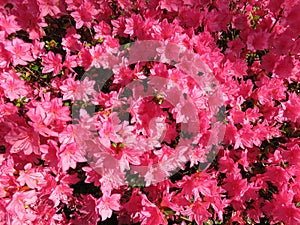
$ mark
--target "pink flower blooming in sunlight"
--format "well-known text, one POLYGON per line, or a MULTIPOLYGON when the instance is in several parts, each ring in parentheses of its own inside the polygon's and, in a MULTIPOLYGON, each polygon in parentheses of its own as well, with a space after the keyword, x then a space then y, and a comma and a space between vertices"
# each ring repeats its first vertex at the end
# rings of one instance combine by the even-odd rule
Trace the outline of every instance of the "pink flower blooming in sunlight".
POLYGON ((44 183, 44 177, 42 173, 35 171, 36 170, 32 168, 32 164, 29 163, 25 165, 24 170, 25 171, 20 171, 20 175, 17 180, 22 186, 26 184, 28 187, 33 189, 35 188, 39 188, 40 185, 44 183))
POLYGON ((143 216, 143 220, 141 224, 141 225, 145 225, 156 224, 166 225, 167 223, 164 217, 164 216, 157 206, 155 204, 151 204, 151 203, 147 198, 143 198, 141 202, 141 203, 143 207, 141 211, 141 215, 143 216))
POLYGON ((21 126, 11 130, 5 137, 5 140, 12 145, 11 149, 10 150, 11 153, 17 153, 21 151, 23 151, 25 155, 29 155, 32 153, 38 154, 40 153, 39 148, 39 141, 40 141, 38 133, 36 132, 31 128, 21 127, 21 126))
POLYGON ((2 43, 0 43, 0 68, 6 68, 8 67, 11 60, 12 54, 10 51, 6 50, 5 45, 2 43))
POLYGON ((51 16, 56 17, 61 11, 59 7, 60 5, 60 0, 38 0, 39 10, 40 8, 41 17, 43 17, 47 15, 48 13, 51 16))
POLYGON ((51 50, 42 60, 42 64, 44 67, 42 71, 44 73, 48 73, 53 72, 53 75, 57 75, 62 69, 62 56, 59 54, 54 54, 51 50))
POLYGON ((31 191, 22 191, 16 192, 13 196, 12 200, 9 203, 6 209, 11 215, 20 219, 26 218, 27 220, 34 221, 37 215, 35 215, 33 211, 30 209, 31 205, 35 203, 37 200, 37 193, 33 190, 29 190, 31 191))
POLYGON ((63 170, 63 171, 67 171, 70 168, 76 169, 76 163, 79 162, 85 162, 86 160, 86 159, 75 143, 74 143, 63 146, 61 146, 59 156, 60 160, 60 164, 63 170))
POLYGON ((18 38, 16 38, 12 40, 13 41, 7 43, 6 50, 8 50, 11 54, 12 52, 12 62, 13 66, 20 65, 26 65, 28 61, 29 62, 34 61, 34 59, 31 53, 32 44, 26 43, 22 40, 18 38))
POLYGON ((60 120, 60 122, 70 121, 71 119, 69 115, 69 108, 64 106, 62 100, 59 98, 55 98, 48 102, 44 102, 43 108, 47 111, 47 115, 44 121, 45 124, 50 124, 56 122, 57 124, 60 120))
POLYGON ((211 215, 207 210, 209 206, 209 203, 207 202, 203 202, 199 199, 197 200, 191 204, 191 209, 189 209, 187 215, 189 215, 191 219, 196 219, 194 220, 198 223, 196 224, 204 224, 202 223, 208 220, 208 219, 211 215))
POLYGON ((300 96, 295 93, 291 93, 293 94, 290 94, 288 102, 284 103, 284 109, 285 107, 284 116, 286 117, 290 120, 296 122, 296 121, 300 122, 300 96))
MULTIPOLYGON (((63 100, 70 100, 74 101, 77 95, 77 89, 80 84, 80 82, 79 80, 75 81, 73 77, 70 77, 65 79, 59 88, 60 88, 63 95, 63 100)), ((82 93, 81 95, 83 95, 82 93)))
POLYGON ((16 18, 17 17, 13 15, 5 16, 1 14, 0 15, 0 30, 3 30, 9 35, 16 32, 17 31, 21 30, 21 28, 15 20, 16 18))
POLYGON ((68 186, 70 185, 64 184, 63 183, 58 185, 57 185, 51 193, 49 197, 49 199, 53 201, 54 205, 54 207, 57 207, 59 205, 60 201, 63 202, 67 202, 69 197, 72 196, 73 190, 73 189, 68 186))
POLYGON ((76 22, 76 29, 80 29, 83 25, 87 26, 89 29, 91 26, 92 18, 96 15, 98 11, 94 8, 93 4, 89 1, 84 1, 82 5, 75 11, 71 13, 72 16, 76 22))
POLYGON ((19 78, 19 74, 12 70, 9 70, 11 71, 1 73, 0 79, 1 83, 0 84, 0 88, 2 88, 6 97, 10 99, 12 101, 16 99, 19 99, 23 97, 26 97, 29 91, 29 88, 25 85, 25 81, 24 81, 19 78))
POLYGON ((98 209, 102 221, 106 220, 106 219, 111 217, 112 215, 113 210, 116 211, 120 210, 120 199, 121 195, 119 194, 114 194, 110 195, 105 193, 99 200, 98 199, 96 204, 97 204, 96 208, 98 209))
POLYGON ((76 183, 80 180, 79 179, 76 175, 77 174, 71 175, 69 175, 65 173, 59 173, 55 178, 51 177, 52 179, 48 183, 47 187, 50 188, 51 192, 49 198, 54 203, 54 207, 57 207, 60 203, 68 203, 68 202, 71 197, 73 193, 73 189, 69 186, 76 183))
POLYGON ((267 33, 259 30, 258 31, 251 33, 248 37, 247 43, 248 49, 252 50, 253 51, 259 50, 263 50, 268 48, 270 34, 267 33))
POLYGON ((76 85, 75 100, 84 100, 86 101, 90 99, 92 95, 96 93, 95 89, 94 88, 95 82, 94 80, 90 80, 87 76, 85 79, 81 81, 77 86, 77 82, 70 85, 74 85, 74 89, 76 85))

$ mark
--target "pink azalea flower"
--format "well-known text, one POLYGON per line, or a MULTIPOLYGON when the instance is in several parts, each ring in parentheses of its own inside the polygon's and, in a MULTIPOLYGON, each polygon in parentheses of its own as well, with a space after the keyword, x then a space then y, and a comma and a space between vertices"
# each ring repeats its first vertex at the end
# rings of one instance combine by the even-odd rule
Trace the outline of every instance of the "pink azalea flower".
POLYGON ((62 56, 59 54, 55 54, 51 51, 49 51, 47 55, 42 59, 42 64, 44 67, 42 71, 44 73, 49 73, 53 71, 53 75, 57 75, 62 69, 62 56))
POLYGON ((294 65, 293 59, 288 55, 284 57, 281 57, 281 59, 277 61, 277 64, 274 73, 280 77, 283 78, 288 78, 290 75, 293 69, 294 65))
POLYGON ((258 134, 252 130, 251 125, 247 122, 245 123, 244 123, 242 128, 239 130, 238 131, 235 138, 236 141, 234 147, 236 149, 240 147, 244 149, 244 148, 248 147, 252 148, 254 143, 255 144, 258 146, 260 145, 260 141, 258 138, 258 134))
POLYGON ((111 141, 115 143, 117 143, 122 142, 122 138, 117 133, 121 128, 120 122, 118 117, 117 117, 116 113, 112 113, 108 118, 103 119, 99 125, 98 126, 99 131, 100 143, 103 144, 104 147, 109 148, 110 148, 111 144, 111 141))
POLYGON ((45 51, 44 48, 45 44, 44 42, 40 42, 36 40, 34 40, 33 43, 32 50, 33 58, 36 59, 40 57, 44 52, 45 51))
POLYGON ((264 179, 265 181, 269 181, 273 183, 275 185, 279 187, 286 185, 286 184, 291 177, 291 176, 288 172, 288 171, 279 166, 275 166, 271 165, 266 168, 266 173, 263 174, 264 179))
POLYGON ((20 65, 27 65, 27 61, 32 62, 30 61, 34 61, 34 59, 31 54, 32 44, 26 43, 22 40, 18 38, 14 38, 12 41, 7 43, 6 50, 7 50, 12 53, 12 62, 13 66, 20 65))
POLYGON ((57 136, 58 134, 57 132, 52 129, 48 128, 49 124, 45 124, 45 121, 47 117, 47 112, 40 104, 36 104, 38 105, 34 108, 30 108, 27 114, 31 121, 27 122, 34 128, 35 131, 40 133, 42 135, 47 137, 48 136, 57 136))
POLYGON ((37 200, 37 193, 33 190, 29 191, 19 191, 14 194, 11 200, 6 209, 11 215, 17 218, 23 220, 21 219, 26 218, 27 220, 34 221, 37 215, 35 215, 33 211, 30 209, 31 205, 35 203, 37 200))
POLYGON ((207 14, 207 18, 206 19, 207 23, 207 27, 208 31, 213 32, 218 32, 224 29, 226 29, 227 23, 230 21, 231 15, 225 11, 221 12, 223 13, 218 13, 216 9, 213 10, 207 14))
POLYGON ((60 98, 55 98, 48 102, 44 102, 43 106, 46 111, 48 112, 46 117, 44 121, 45 124, 50 124, 54 122, 59 122, 57 121, 63 122, 70 121, 71 119, 69 115, 70 114, 69 109, 68 107, 63 106, 63 102, 62 101, 60 98))
POLYGON ((247 180, 245 179, 241 179, 241 177, 239 177, 231 175, 232 176, 228 176, 225 180, 225 184, 222 186, 227 192, 229 197, 236 200, 240 200, 244 194, 248 189, 247 180))
POLYGON ((284 85, 284 83, 282 79, 275 78, 269 79, 271 78, 264 77, 258 82, 256 83, 261 86, 257 89, 257 97, 260 102, 260 103, 265 104, 274 100, 283 100, 287 97, 286 96, 285 92, 287 88, 284 85))
POLYGON ((182 1, 178 0, 162 0, 164 1, 160 1, 160 7, 163 9, 165 9, 169 11, 178 11, 180 6, 181 6, 182 1))
POLYGON ((84 156, 80 151, 76 145, 75 143, 74 143, 63 146, 61 146, 59 154, 60 161, 59 164, 64 172, 71 168, 75 169, 76 167, 76 163, 79 162, 86 162, 86 158, 84 156))
POLYGON ((291 93, 289 96, 289 101, 283 104, 284 106, 285 111, 284 112, 284 116, 288 119, 294 122, 299 121, 300 121, 300 114, 299 116, 300 108, 300 97, 295 93, 291 93))
POLYGON ((99 212, 102 221, 106 220, 106 219, 111 217, 112 215, 113 210, 115 211, 119 211, 121 207, 119 202, 120 200, 121 195, 119 194, 115 194, 109 195, 105 194, 98 200, 97 201, 97 206, 96 206, 99 212))
MULTIPOLYGON (((5 121, 3 120, 7 118, 5 117, 13 116, 18 113, 18 108, 14 105, 11 103, 4 104, 0 103, 0 123, 5 121)), ((0 101, 1 103, 1 99, 0 101)))
POLYGON ((59 204, 61 200, 63 203, 67 203, 70 196, 72 196, 73 192, 73 189, 68 186, 67 184, 62 183, 58 185, 57 185, 51 193, 49 197, 49 199, 53 201, 54 203, 54 207, 57 207, 59 204))
POLYGON ((111 29, 110 25, 103 21, 101 21, 101 22, 93 27, 96 33, 95 37, 94 37, 96 40, 100 38, 104 35, 110 35, 111 33, 111 29))
POLYGON ((78 62, 77 62, 79 66, 83 66, 86 71, 91 67, 93 60, 93 59, 90 48, 86 47, 83 47, 78 54, 78 62))
POLYGON ((71 13, 72 16, 76 22, 76 29, 80 29, 81 27, 85 25, 86 26, 89 28, 91 28, 92 20, 95 15, 97 15, 98 11, 95 8, 93 4, 90 4, 92 3, 88 1, 84 1, 84 3, 75 11, 71 13))
POLYGON ((49 15, 54 17, 58 16, 59 13, 61 13, 61 11, 59 7, 61 2, 59 1, 61 0, 38 0, 37 3, 38 3, 41 15, 39 16, 43 17, 49 15))
POLYGON ((34 188, 38 188, 40 189, 42 188, 41 184, 45 183, 43 174, 41 172, 37 172, 36 170, 32 168, 32 164, 30 163, 29 163, 25 165, 24 169, 25 169, 24 171, 20 171, 19 178, 18 176, 17 180, 23 187, 26 183, 28 187, 34 189, 34 188))
POLYGON ((97 45, 91 49, 91 54, 93 58, 93 66, 97 68, 101 68, 101 57, 104 51, 105 51, 103 47, 101 45, 97 45))
POLYGON ((56 209, 53 205, 54 205, 52 201, 48 198, 49 196, 47 195, 43 195, 45 196, 40 196, 37 202, 35 207, 38 217, 36 221, 33 223, 36 225, 50 225, 57 224, 59 220, 59 218, 61 214, 57 214, 57 210, 56 209))
POLYGON ((63 100, 69 100, 69 99, 73 101, 76 99, 77 100, 75 97, 77 94, 77 89, 80 84, 80 82, 79 80, 75 81, 74 77, 71 77, 70 75, 70 77, 63 80, 62 85, 59 87, 63 95, 63 100))
POLYGON ((76 33, 76 29, 73 27, 67 29, 67 33, 63 39, 62 38, 62 43, 63 49, 69 52, 79 51, 82 47, 82 44, 79 40, 81 36, 80 35, 76 33))
POLYGON ((78 56, 76 55, 70 55, 68 52, 65 58, 65 62, 64 60, 63 67, 65 67, 66 68, 65 73, 66 74, 70 73, 68 72, 71 71, 72 73, 76 72, 72 69, 78 66, 77 61, 78 60, 78 56))
POLYGON ((80 180, 79 179, 76 173, 72 175, 70 175, 63 173, 59 173, 58 175, 57 173, 54 181, 52 174, 51 176, 47 178, 47 182, 48 182, 46 186, 48 189, 49 199, 54 202, 54 207, 57 207, 60 203, 61 202, 67 204, 70 200, 71 199, 73 194, 73 189, 69 186, 76 183, 80 180))
POLYGON ((262 68, 269 72, 272 72, 274 70, 276 63, 278 59, 278 57, 272 50, 271 52, 267 54, 262 57, 262 68))
POLYGON ((247 41, 247 45, 248 49, 252 51, 268 49, 270 35, 268 32, 259 30, 258 31, 251 33, 248 37, 247 41))
POLYGON ((76 200, 78 201, 77 204, 81 206, 80 211, 80 215, 75 214, 75 217, 73 221, 72 220, 72 224, 76 225, 80 225, 84 224, 89 225, 95 225, 100 219, 97 211, 98 211, 96 207, 96 200, 93 196, 89 194, 90 195, 83 195, 79 198, 76 200))
POLYGON ((13 15, 5 16, 2 14, 0 14, 0 30, 7 32, 5 33, 9 35, 16 32, 17 31, 21 30, 21 28, 17 22, 16 21, 16 16, 13 15))
POLYGON ((58 164, 57 152, 59 151, 58 143, 56 141, 52 140, 48 140, 48 143, 46 144, 41 145, 40 147, 42 154, 41 158, 45 160, 49 166, 54 167, 56 167, 58 164))
POLYGON ((9 65, 11 60, 12 54, 10 51, 6 50, 5 45, 2 43, 0 43, 0 68, 7 68, 9 65))
POLYGON ((47 27, 47 23, 45 23, 45 19, 42 17, 40 17, 40 13, 38 5, 36 1, 32 1, 28 2, 23 2, 19 4, 14 5, 14 14, 18 15, 17 16, 17 19, 16 19, 18 23, 22 28, 28 32, 30 39, 36 40, 40 40, 45 34, 44 30, 41 28, 46 27, 47 27))
POLYGON ((9 70, 11 71, 1 73, 0 82, 1 80, 0 87, 1 89, 2 87, 4 91, 4 95, 12 101, 16 99, 20 99, 27 96, 29 92, 29 88, 26 86, 25 81, 21 80, 16 72, 12 70, 9 70))
POLYGON ((281 149, 282 153, 281 154, 284 160, 286 160, 289 164, 290 165, 294 165, 299 166, 300 164, 300 149, 299 145, 295 144, 296 145, 291 146, 286 150, 281 149))
POLYGON ((100 174, 90 167, 84 167, 82 168, 86 173, 86 177, 85 182, 88 183, 94 183, 95 186, 99 186, 101 185, 100 180, 102 176, 100 174))
POLYGON ((201 200, 197 199, 196 201, 191 204, 191 209, 188 210, 187 215, 189 216, 191 220, 195 220, 197 223, 198 224, 203 224, 203 222, 207 221, 210 216, 211 218, 211 212, 210 214, 207 210, 210 204, 206 202, 202 202, 201 200))
POLYGON ((19 127, 13 129, 5 136, 5 140, 12 145, 11 149, 10 150, 11 153, 17 153, 21 151, 23 151, 25 155, 30 155, 31 153, 40 154, 39 147, 39 141, 40 141, 38 133, 31 129, 33 128, 28 128, 19 126, 19 127))
MULTIPOLYGON (((167 222, 164 216, 157 206, 153 205, 151 206, 153 207, 145 207, 141 212, 141 213, 144 217, 141 223, 141 225, 150 225, 154 224, 167 225, 167 222)), ((143 205, 143 200, 142 203, 143 205)))
POLYGON ((83 4, 84 0, 65 0, 65 1, 67 4, 67 10, 72 11, 72 10, 76 10, 78 8, 83 4))
POLYGON ((293 198, 293 194, 289 189, 288 191, 287 186, 284 186, 283 190, 278 194, 274 195, 274 199, 270 202, 266 202, 265 206, 263 208, 263 212, 268 216, 272 218, 274 223, 282 221, 286 224, 292 225, 296 225, 300 223, 300 209, 296 207, 294 203, 292 203, 293 198), (280 205, 280 207, 276 207, 276 206, 280 205))
POLYGON ((61 144, 64 145, 70 144, 75 142, 75 140, 74 127, 70 124, 66 126, 63 131, 59 134, 58 139, 61 144))
POLYGON ((74 87, 77 86, 76 91, 75 94, 75 100, 81 100, 90 101, 88 100, 92 99, 93 95, 97 93, 96 92, 94 88, 95 82, 94 80, 91 80, 87 77, 85 77, 84 80, 80 81, 76 86, 77 82, 74 84, 74 82, 69 82, 72 83, 73 83, 74 87))

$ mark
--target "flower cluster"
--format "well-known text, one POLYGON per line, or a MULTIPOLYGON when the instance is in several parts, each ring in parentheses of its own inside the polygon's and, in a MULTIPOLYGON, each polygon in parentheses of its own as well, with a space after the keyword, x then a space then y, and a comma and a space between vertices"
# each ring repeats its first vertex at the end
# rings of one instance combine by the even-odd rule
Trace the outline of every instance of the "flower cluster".
POLYGON ((191 224, 207 225, 220 224, 261 224, 300 225, 300 13, 300 2, 296 0, 249 0, 73 0, 2 0, 0 7, 0 225, 109 224, 140 224, 144 225, 191 224))

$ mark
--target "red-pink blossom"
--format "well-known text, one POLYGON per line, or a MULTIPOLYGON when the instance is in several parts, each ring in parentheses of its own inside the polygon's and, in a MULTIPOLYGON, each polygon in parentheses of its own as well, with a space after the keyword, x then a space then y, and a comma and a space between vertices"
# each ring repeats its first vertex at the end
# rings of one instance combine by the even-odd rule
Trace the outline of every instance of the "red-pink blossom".
POLYGON ((284 116, 288 119, 294 122, 299 121, 300 115, 299 116, 300 104, 300 97, 295 93, 291 93, 289 96, 289 100, 285 103, 284 104, 284 116))
POLYGON ((54 17, 58 16, 59 13, 61 13, 61 9, 59 7, 61 3, 61 1, 59 0, 38 0, 37 2, 39 6, 40 14, 41 12, 41 17, 43 17, 49 14, 49 15, 54 17))
POLYGON ((98 210, 102 220, 103 221, 112 216, 112 212, 115 211, 119 211, 120 209, 120 202, 119 204, 120 198, 120 194, 114 194, 110 195, 108 194, 104 194, 96 203, 96 207, 98 210))
POLYGON ((49 51, 47 55, 42 59, 42 64, 44 67, 42 71, 44 73, 48 73, 53 72, 53 75, 57 75, 62 69, 62 58, 60 54, 55 54, 51 51, 49 51))
POLYGON ((60 161, 59 164, 62 168, 63 171, 67 171, 70 167, 71 168, 75 169, 77 161, 78 162, 85 162, 86 160, 86 159, 83 154, 79 149, 75 143, 74 143, 63 146, 61 146, 59 154, 60 161))
POLYGON ((7 42, 6 49, 7 50, 12 54, 12 63, 14 66, 19 65, 26 65, 28 61, 29 62, 34 61, 34 58, 32 57, 31 48, 32 50, 32 45, 28 43, 26 43, 22 40, 18 38, 14 38, 11 42, 7 42))
POLYGON ((76 29, 80 29, 83 25, 88 26, 86 27, 91 28, 91 26, 93 18, 98 12, 95 8, 91 1, 84 1, 82 5, 73 12, 71 14, 74 19, 76 22, 76 29))
POLYGON ((249 50, 254 51, 259 50, 263 50, 268 48, 268 43, 270 36, 270 35, 268 32, 260 30, 257 30, 254 34, 254 32, 249 35, 247 39, 247 46, 249 50))
POLYGON ((21 30, 21 28, 17 22, 16 21, 16 16, 12 15, 9 15, 5 16, 2 14, 0 14, 0 30, 6 31, 4 32, 8 35, 9 35, 16 32, 17 31, 21 30))
POLYGON ((38 133, 37 133, 31 128, 19 126, 19 127, 14 128, 5 136, 5 140, 12 145, 10 151, 12 153, 17 153, 21 151, 25 153, 23 154, 30 155, 31 153, 40 154, 39 147, 39 141, 40 141, 38 133))
POLYGON ((29 190, 31 191, 21 191, 17 192, 13 195, 12 199, 7 206, 6 211, 10 214, 14 217, 15 217, 21 220, 25 219, 30 221, 34 221, 35 220, 37 216, 31 208, 33 205, 37 200, 37 193, 33 190, 29 190))
POLYGON ((5 97, 9 98, 12 101, 16 99, 20 99, 27 96, 29 92, 30 88, 26 86, 25 81, 21 80, 19 76, 21 76, 12 70, 9 70, 9 71, 1 73, 0 82, 1 80, 0 87, 2 89, 3 89, 5 97))
POLYGON ((24 170, 25 171, 20 171, 20 172, 19 176, 17 180, 22 186, 26 184, 28 187, 33 189, 35 188, 39 188, 44 183, 44 175, 40 172, 36 171, 32 168, 32 164, 29 163, 25 165, 24 170))

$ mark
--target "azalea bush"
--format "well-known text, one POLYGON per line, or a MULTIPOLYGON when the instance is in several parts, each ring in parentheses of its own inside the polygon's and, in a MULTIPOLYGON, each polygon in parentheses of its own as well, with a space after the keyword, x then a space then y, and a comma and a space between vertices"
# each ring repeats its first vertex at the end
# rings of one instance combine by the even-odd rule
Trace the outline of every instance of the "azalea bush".
POLYGON ((140 224, 144 225, 175 224, 203 225, 226 224, 259 224, 300 225, 300 55, 300 1, 266 0, 261 1, 227 0, 48 0, 1 0, 0 9, 0 225, 44 224, 75 224, 79 225, 114 224, 140 224))

